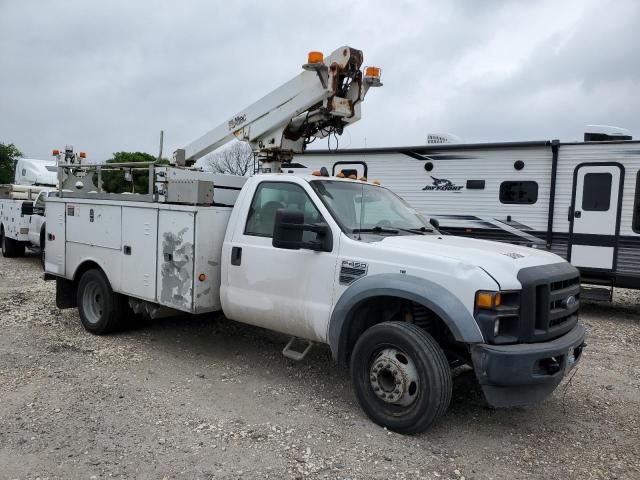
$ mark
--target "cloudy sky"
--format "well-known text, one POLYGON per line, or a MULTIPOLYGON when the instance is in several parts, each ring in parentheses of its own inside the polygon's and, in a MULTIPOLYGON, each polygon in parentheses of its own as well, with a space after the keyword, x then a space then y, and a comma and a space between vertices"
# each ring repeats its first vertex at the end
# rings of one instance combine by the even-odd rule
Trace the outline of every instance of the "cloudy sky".
POLYGON ((309 49, 328 53, 344 44, 364 50, 365 64, 382 66, 384 88, 371 91, 363 107, 363 120, 346 131, 340 142, 341 147, 423 145, 427 132, 451 132, 468 142, 547 139, 580 140, 585 124, 607 124, 625 127, 640 139, 640 32, 640 2, 635 0, 601 1, 347 1, 298 2, 272 1, 172 1, 0 0, 0 142, 14 142, 28 156, 47 159, 52 149, 70 143, 87 152, 93 161, 108 159, 115 150, 158 152, 159 130, 165 130, 165 153, 185 145, 298 73, 309 49))

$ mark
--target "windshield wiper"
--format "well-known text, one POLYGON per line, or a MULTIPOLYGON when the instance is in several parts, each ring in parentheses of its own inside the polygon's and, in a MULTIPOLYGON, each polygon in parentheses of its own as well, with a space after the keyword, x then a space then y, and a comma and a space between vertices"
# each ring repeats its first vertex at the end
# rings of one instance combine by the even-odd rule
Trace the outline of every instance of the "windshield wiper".
POLYGON ((388 233, 397 234, 400 232, 405 232, 415 234, 423 235, 427 232, 433 232, 433 230, 425 227, 413 228, 407 228, 397 227, 389 228, 377 226, 371 228, 355 229, 354 228, 353 233, 388 233))
POLYGON ((406 229, 399 229, 402 230, 414 233, 419 233, 423 235, 426 232, 432 233, 434 231, 433 229, 422 226, 422 227, 406 229))
POLYGON ((385 233, 398 234, 400 230, 396 229, 392 229, 376 226, 375 227, 369 228, 354 229, 352 233, 385 233))

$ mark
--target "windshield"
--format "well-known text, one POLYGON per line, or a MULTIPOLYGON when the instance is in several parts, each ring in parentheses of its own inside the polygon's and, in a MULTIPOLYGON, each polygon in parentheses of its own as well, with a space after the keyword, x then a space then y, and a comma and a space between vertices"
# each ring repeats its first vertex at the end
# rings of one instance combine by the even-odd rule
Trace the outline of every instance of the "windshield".
POLYGON ((433 232, 433 228, 419 213, 391 191, 375 185, 363 183, 325 180, 315 180, 310 183, 342 228, 351 233, 359 232, 388 233, 420 233, 433 232))

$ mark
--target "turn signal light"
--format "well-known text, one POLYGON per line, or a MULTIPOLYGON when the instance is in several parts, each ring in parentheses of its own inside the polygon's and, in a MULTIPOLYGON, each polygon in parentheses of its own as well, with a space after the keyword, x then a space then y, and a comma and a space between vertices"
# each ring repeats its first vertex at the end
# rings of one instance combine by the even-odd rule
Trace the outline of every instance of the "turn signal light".
POLYGON ((315 64, 322 63, 324 59, 323 53, 318 51, 310 51, 308 54, 308 63, 311 64, 315 64))
POLYGON ((86 158, 86 152, 82 152, 82 150, 79 154, 79 157, 82 158, 86 158))
POLYGON ((60 154, 60 151, 57 149, 53 149, 52 154, 54 156, 56 156, 60 154))
POLYGON ((381 70, 379 67, 371 66, 370 67, 366 67, 365 72, 365 76, 368 77, 379 78, 381 74, 381 70))
POLYGON ((501 305, 501 294, 498 292, 481 292, 476 293, 476 300, 475 304, 476 308, 487 309, 492 309, 501 305))

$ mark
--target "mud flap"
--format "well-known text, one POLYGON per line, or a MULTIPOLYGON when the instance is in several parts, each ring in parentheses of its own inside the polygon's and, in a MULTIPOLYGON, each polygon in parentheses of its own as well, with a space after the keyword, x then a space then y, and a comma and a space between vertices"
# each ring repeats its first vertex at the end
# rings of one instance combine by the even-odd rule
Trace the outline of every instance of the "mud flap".
POLYGON ((62 278, 56 278, 56 306, 60 309, 77 308, 76 291, 76 286, 73 281, 62 278))

